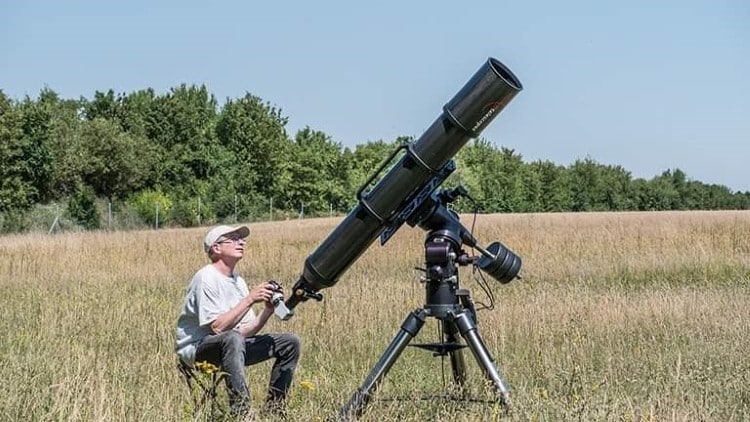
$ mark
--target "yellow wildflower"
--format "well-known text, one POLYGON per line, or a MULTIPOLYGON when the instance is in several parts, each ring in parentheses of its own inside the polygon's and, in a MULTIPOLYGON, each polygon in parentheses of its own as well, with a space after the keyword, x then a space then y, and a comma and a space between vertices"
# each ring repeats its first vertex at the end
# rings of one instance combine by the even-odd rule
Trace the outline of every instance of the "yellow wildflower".
POLYGON ((200 361, 202 362, 197 362, 195 363, 195 367, 201 372, 208 375, 211 375, 219 370, 217 366, 210 363, 206 361, 200 361))

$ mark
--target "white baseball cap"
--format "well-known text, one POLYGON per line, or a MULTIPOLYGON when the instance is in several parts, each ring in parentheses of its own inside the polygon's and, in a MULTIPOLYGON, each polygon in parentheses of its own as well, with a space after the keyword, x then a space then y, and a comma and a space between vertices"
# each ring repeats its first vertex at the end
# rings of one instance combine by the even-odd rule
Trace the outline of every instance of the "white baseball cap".
POLYGON ((207 254, 211 247, 222 237, 227 237, 230 235, 235 234, 243 238, 249 237, 250 231, 247 226, 238 226, 234 227, 225 225, 221 225, 213 228, 206 234, 204 241, 204 250, 207 254))

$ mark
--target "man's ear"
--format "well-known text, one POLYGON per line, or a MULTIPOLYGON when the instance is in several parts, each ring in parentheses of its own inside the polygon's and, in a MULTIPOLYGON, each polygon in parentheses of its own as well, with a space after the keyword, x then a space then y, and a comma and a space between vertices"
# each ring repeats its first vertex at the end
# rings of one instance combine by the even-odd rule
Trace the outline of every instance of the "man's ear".
POLYGON ((210 247, 208 255, 211 260, 213 261, 215 257, 219 254, 220 250, 219 249, 219 245, 216 243, 215 243, 210 247))

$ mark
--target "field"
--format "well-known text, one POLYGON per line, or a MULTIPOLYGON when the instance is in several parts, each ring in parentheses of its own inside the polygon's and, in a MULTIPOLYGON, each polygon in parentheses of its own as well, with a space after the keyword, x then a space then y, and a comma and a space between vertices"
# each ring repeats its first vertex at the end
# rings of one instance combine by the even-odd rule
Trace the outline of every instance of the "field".
MULTIPOLYGON (((450 389, 450 365, 424 351, 407 347, 361 418, 366 421, 403 420, 473 421, 490 420, 741 421, 750 417, 750 212, 674 212, 666 213, 479 215, 475 235, 485 244, 499 239, 524 259, 523 280, 504 285, 492 282, 496 309, 479 312, 479 331, 512 391, 512 413, 503 415, 492 403, 452 401, 437 397, 450 389)), ((206 262, 200 245, 206 228, 132 232, 11 235, 0 238, 0 420, 168 421, 193 419, 193 404, 176 368, 173 350, 174 327, 188 277, 206 262)), ((303 338, 303 355, 289 404, 289 420, 325 420, 350 398, 397 331, 408 312, 423 305, 424 291, 413 268, 422 264, 424 232, 404 226, 384 248, 374 244, 333 287, 322 291, 325 301, 301 304, 291 322, 270 321, 267 331, 294 331, 303 338)), ((252 283, 274 278, 289 288, 299 275, 305 258, 340 220, 333 218, 252 224, 249 251, 239 270, 252 283)), ((262 399, 271 364, 265 363, 247 369, 255 402, 262 399)), ((475 398, 488 398, 482 375, 468 353, 469 393, 475 398)), ((461 281, 477 301, 488 302, 466 268, 461 281)), ((430 319, 414 342, 436 342, 437 323, 430 319)), ((471 226, 471 216, 461 216, 464 225, 471 226)))

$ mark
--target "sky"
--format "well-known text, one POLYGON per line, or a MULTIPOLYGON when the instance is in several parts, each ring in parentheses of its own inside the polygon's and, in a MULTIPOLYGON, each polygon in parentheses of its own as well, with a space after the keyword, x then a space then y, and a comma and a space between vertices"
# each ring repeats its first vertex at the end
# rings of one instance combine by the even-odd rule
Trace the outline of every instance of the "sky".
POLYGON ((481 135, 495 145, 512 149, 526 161, 547 160, 566 166, 585 158, 627 169, 633 177, 650 179, 668 169, 681 168, 691 180, 727 186, 734 191, 750 191, 750 4, 745 0, 579 1, 332 1, 195 1, 189 0, 69 1, 9 0, 0 5, 0 89, 12 98, 36 97, 45 86, 66 98, 92 98, 96 91, 127 93, 152 87, 160 95, 181 84, 204 84, 220 103, 251 93, 279 108, 290 119, 286 129, 291 136, 306 126, 322 131, 347 148, 379 139, 390 141, 399 136, 419 137, 442 112, 442 107, 491 56, 501 61, 520 79, 524 88, 481 135))

